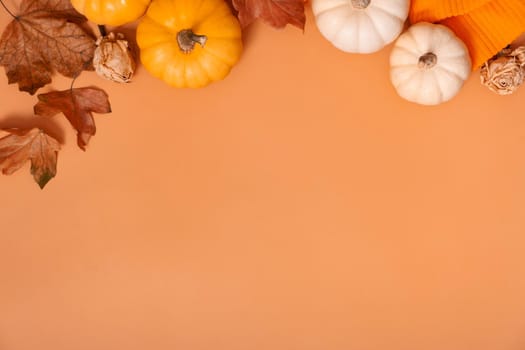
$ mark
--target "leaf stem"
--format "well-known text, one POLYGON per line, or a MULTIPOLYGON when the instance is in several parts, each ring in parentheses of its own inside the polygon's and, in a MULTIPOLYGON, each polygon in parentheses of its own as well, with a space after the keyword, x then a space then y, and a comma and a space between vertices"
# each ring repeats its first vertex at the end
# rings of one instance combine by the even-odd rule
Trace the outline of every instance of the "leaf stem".
POLYGON ((74 84, 77 78, 80 74, 80 71, 79 73, 75 75, 72 79, 70 86, 70 89, 72 92, 74 84))
MULTIPOLYGON (((97 25, 98 28, 101 36, 103 37, 107 35, 106 27, 103 25, 97 25)), ((1 1, 3 0, 0 0, 1 1)))
POLYGON ((14 15, 7 7, 4 3, 3 0, 0 0, 0 3, 7 13, 13 17, 14 19, 18 19, 18 16, 14 15))

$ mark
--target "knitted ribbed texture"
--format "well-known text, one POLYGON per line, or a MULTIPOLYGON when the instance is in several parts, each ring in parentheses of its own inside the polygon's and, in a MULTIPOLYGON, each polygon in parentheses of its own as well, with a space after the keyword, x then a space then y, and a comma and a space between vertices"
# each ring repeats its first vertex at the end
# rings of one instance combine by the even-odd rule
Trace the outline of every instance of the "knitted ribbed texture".
POLYGON ((506 46, 516 39, 521 33, 525 32, 525 0, 493 0, 482 7, 462 16, 452 17, 440 22, 453 30, 456 34, 467 46, 472 60, 472 68, 476 69, 506 46))
POLYGON ((437 22, 449 17, 463 15, 486 4, 492 0, 411 0, 409 19, 411 23, 414 23, 422 21, 429 22, 437 22))
POLYGON ((413 24, 420 21, 433 22, 438 22, 447 26, 454 31, 457 36, 467 45, 472 61, 472 70, 476 69, 523 33, 525 29, 525 0, 412 0, 409 18, 413 24))

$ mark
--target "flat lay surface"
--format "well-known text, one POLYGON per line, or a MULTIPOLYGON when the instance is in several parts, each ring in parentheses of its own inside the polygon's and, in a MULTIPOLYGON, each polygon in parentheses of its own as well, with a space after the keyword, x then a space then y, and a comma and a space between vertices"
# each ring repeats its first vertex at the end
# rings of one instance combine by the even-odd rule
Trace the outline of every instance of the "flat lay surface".
MULTIPOLYGON (((435 107, 418 106, 401 99, 390 84, 388 59, 392 45, 373 55, 343 54, 320 36, 309 9, 305 31, 290 27, 277 31, 257 21, 243 33, 244 54, 226 79, 201 89, 175 89, 150 76, 140 65, 131 84, 119 84, 100 79, 94 72, 83 72, 74 85, 102 87, 109 95, 112 114, 95 114, 97 132, 83 153, 76 145, 76 134, 65 118, 57 116, 37 121, 64 144, 58 158, 58 174, 42 191, 32 180, 28 166, 10 176, 0 176, 1 209, 0 214, 0 350, 112 350, 116 349, 195 350, 321 350, 466 350, 519 350, 525 348, 525 235, 525 140, 524 87, 510 96, 498 96, 480 84, 479 71, 474 71, 459 94, 449 102, 435 107)), ((1 128, 34 125, 33 106, 38 99, 8 84, 3 69, 0 75, 1 128)), ((41 92, 68 89, 71 79, 58 77, 41 92)), ((12 18, 0 11, 0 24, 3 29, 12 18)), ((122 29, 130 36, 133 25, 122 29)), ((16 9, 14 0, 5 4, 16 9)))

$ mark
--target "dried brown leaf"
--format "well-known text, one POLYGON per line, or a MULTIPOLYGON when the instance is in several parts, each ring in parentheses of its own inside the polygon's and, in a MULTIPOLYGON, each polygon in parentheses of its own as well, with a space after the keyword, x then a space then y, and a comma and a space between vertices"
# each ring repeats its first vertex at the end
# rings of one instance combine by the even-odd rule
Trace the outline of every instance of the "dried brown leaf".
POLYGON ((74 10, 69 0, 22 0, 20 7, 20 13, 7 26, 0 39, 0 65, 5 67, 9 83, 18 83, 20 90, 33 94, 41 87, 51 82, 51 75, 56 71, 68 77, 75 77, 83 70, 90 68, 95 46, 95 39, 80 26, 87 19, 74 10))
POLYGON ((31 160, 31 173, 38 185, 42 188, 56 175, 56 169, 58 153, 60 146, 59 142, 38 128, 28 129, 8 129, 3 131, 9 134, 0 139, 0 168, 5 175, 10 175, 22 167, 27 161, 31 160))
POLYGON ((284 28, 288 23, 304 30, 306 18, 305 17, 305 0, 233 0, 233 6, 238 12, 238 17, 242 27, 245 27, 252 23, 255 19, 259 18, 268 24, 276 28, 284 28))
POLYGON ((102 89, 95 87, 86 87, 84 88, 76 88, 63 91, 54 91, 47 93, 38 95, 39 102, 34 107, 35 114, 46 117, 51 117, 62 112, 77 131, 77 144, 84 151, 90 139, 96 132, 96 128, 94 119, 92 113, 110 113, 111 109, 107 93, 102 89))

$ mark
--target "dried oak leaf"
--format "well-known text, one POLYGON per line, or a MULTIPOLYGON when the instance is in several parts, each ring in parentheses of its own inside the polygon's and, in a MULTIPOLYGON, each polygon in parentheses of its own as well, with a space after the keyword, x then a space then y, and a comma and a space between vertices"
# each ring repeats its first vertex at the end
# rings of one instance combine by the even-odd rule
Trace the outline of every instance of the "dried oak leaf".
POLYGON ((95 39, 80 26, 87 19, 74 10, 69 0, 22 0, 20 7, 20 13, 7 26, 0 39, 0 65, 5 67, 9 84, 18 83, 20 90, 33 94, 41 87, 51 82, 51 75, 56 71, 68 77, 75 77, 83 70, 90 68, 95 46, 95 39))
POLYGON ((38 185, 42 188, 56 175, 56 169, 58 153, 60 146, 59 142, 38 128, 28 129, 30 130, 16 129, 7 129, 2 131, 9 133, 0 139, 0 168, 5 175, 9 175, 20 169, 29 159, 31 162, 31 173, 38 185))
POLYGON ((288 23, 304 30, 306 18, 305 17, 305 0, 233 0, 233 6, 238 12, 238 17, 242 27, 246 27, 250 24, 258 17, 268 24, 276 28, 284 28, 288 23))
POLYGON ((96 132, 96 128, 94 119, 92 113, 110 113, 111 109, 107 93, 102 89, 95 87, 85 87, 83 88, 77 88, 61 91, 54 91, 47 93, 38 95, 39 102, 34 107, 34 113, 41 116, 50 117, 62 112, 77 131, 77 144, 84 151, 90 139, 96 132))

